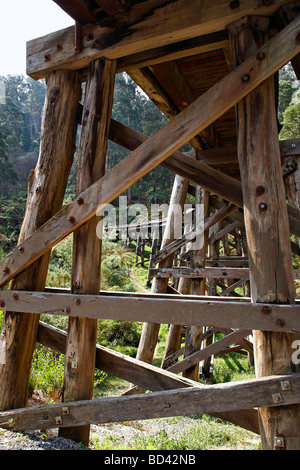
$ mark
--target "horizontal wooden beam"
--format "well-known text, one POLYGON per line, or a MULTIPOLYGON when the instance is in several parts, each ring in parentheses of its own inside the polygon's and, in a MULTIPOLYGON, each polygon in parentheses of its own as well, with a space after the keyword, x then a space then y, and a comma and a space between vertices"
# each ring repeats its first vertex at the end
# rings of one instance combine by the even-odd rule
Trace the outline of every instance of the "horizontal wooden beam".
POLYGON ((239 302, 212 300, 196 300, 196 296, 190 300, 189 296, 179 296, 169 295, 165 297, 147 295, 141 296, 132 295, 128 296, 94 295, 58 294, 44 292, 2 291, 0 300, 2 308, 9 311, 40 314, 45 313, 65 316, 94 318, 99 319, 110 319, 124 321, 134 321, 173 324, 182 324, 183 319, 186 325, 201 325, 241 329, 275 331, 300 331, 300 304, 282 305, 255 304, 246 302, 239 302))
POLYGON ((22 271, 59 242, 94 216, 99 208, 103 208, 155 167, 161 163, 185 143, 189 142, 191 138, 206 128, 265 80, 272 75, 300 51, 300 42, 298 38, 298 33, 300 26, 300 16, 274 37, 259 50, 260 54, 250 57, 181 112, 171 121, 142 144, 102 178, 96 182, 80 195, 78 199, 65 207, 23 242, 22 246, 15 249, 0 262, 0 286, 4 285, 17 274, 22 271))
POLYGON ((35 79, 45 78, 52 71, 60 68, 77 69, 84 68, 92 61, 101 57, 109 59, 116 59, 137 53, 199 36, 199 32, 203 35, 225 30, 228 24, 246 15, 271 15, 281 6, 290 2, 286 0, 274 0, 265 4, 256 0, 240 0, 238 8, 232 10, 228 1, 222 0, 213 3, 209 0, 189 2, 185 0, 174 0, 162 4, 160 0, 150 0, 133 6, 127 15, 121 14, 110 19, 111 26, 103 26, 87 24, 82 26, 81 31, 82 50, 77 54, 74 50, 74 26, 27 42, 27 74, 35 79))
POLYGON ((210 414, 226 411, 235 411, 241 409, 253 409, 253 407, 270 407, 300 403, 300 375, 295 373, 290 375, 280 375, 236 382, 232 382, 206 386, 181 389, 138 395, 87 400, 49 405, 45 405, 6 411, 0 413, 0 427, 17 431, 40 429, 49 429, 53 428, 126 421, 166 417, 191 415, 210 414))
MULTIPOLYGON (((225 267, 209 267, 201 268, 179 267, 175 266, 170 268, 150 268, 150 277, 167 278, 171 277, 178 278, 176 277, 185 278, 220 278, 237 279, 241 279, 248 280, 250 276, 250 272, 249 268, 225 267)), ((300 270, 293 269, 294 279, 300 279, 300 270)))

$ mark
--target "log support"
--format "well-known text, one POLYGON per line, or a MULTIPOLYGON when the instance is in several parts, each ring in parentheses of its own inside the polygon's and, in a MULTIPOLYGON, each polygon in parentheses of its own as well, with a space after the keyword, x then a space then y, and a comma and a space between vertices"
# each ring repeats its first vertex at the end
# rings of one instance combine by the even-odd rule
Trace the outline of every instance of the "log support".
MULTIPOLYGON (((278 141, 273 78, 269 78, 236 106, 238 129, 238 151, 244 202, 244 215, 248 247, 252 301, 263 302, 287 304, 294 302, 295 294, 292 271, 290 237, 278 141)), ((295 338, 293 334, 265 332, 254 330, 254 346, 255 364, 257 377, 281 373, 291 374, 293 369, 292 356, 292 343, 295 338)), ((300 409, 297 404, 290 407, 284 406, 274 410, 265 406, 259 410, 261 436, 263 449, 274 449, 276 437, 283 438, 285 449, 300 449, 300 433, 299 429, 300 409)), ((268 33, 268 22, 265 18, 247 17, 229 27, 234 58, 236 67, 262 46, 267 39, 268 33)))
MULTIPOLYGON (((81 94, 81 86, 77 72, 67 71, 55 71, 48 78, 41 137, 40 152, 36 168, 31 172, 28 182, 28 195, 26 212, 19 238, 19 245, 60 210, 62 205, 69 174, 73 160, 77 127, 76 115, 81 94)), ((28 398, 28 386, 32 357, 36 342, 38 323, 38 316, 33 314, 24 315, 6 310, 3 320, 0 341, 0 374, 1 378, 0 397, 0 409, 17 408, 26 406, 28 398)), ((19 275, 15 277, 11 284, 12 289, 44 291, 50 255, 49 251, 40 258, 19 275)))

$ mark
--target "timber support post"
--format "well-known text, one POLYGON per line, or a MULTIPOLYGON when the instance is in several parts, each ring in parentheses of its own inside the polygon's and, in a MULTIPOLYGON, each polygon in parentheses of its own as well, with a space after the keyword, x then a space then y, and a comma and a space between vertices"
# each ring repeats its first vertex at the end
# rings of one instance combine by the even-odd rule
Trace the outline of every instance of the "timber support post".
MULTIPOLYGON (((104 176, 106 159, 108 136, 112 107, 116 62, 104 60, 93 61, 90 65, 87 79, 78 156, 77 181, 77 186, 76 190, 78 195, 99 179, 104 176)), ((70 318, 67 339, 63 396, 63 402, 88 399, 93 397, 97 320, 88 318, 70 318)), ((101 252, 102 240, 101 221, 95 216, 74 232, 73 251, 72 292, 76 294, 99 294, 100 286, 101 252), (99 221, 100 228, 96 227, 99 221)), ((80 427, 62 428, 59 433, 63 436, 87 445, 89 441, 89 425, 80 427)))
MULTIPOLYGON (((295 290, 293 282, 289 227, 282 174, 278 137, 273 76, 263 83, 236 106, 238 129, 238 153, 243 191, 245 224, 248 246, 252 302, 270 302, 270 306, 275 303, 286 304, 293 303, 295 299, 295 290)), ((275 374, 293 373, 292 354, 292 343, 295 338, 295 334, 267 332, 254 330, 254 352, 256 375, 260 377, 275 374)), ((276 409, 260 408, 259 413, 261 436, 263 449, 273 449, 277 447, 276 439, 282 439, 285 449, 300 449, 300 430, 299 426, 300 412, 299 404, 288 407, 283 406, 276 409)), ((264 44, 268 35, 269 20, 262 17, 246 17, 230 26, 232 49, 236 67, 251 54, 253 54, 264 44)))
MULTIPOLYGON (((47 88, 41 134, 41 140, 39 157, 35 170, 31 171, 28 182, 28 192, 26 213, 19 237, 19 245, 36 230, 46 222, 60 210, 62 205, 66 187, 73 160, 77 127, 77 114, 79 102, 81 98, 81 86, 78 74, 72 71, 59 70, 54 72, 47 78, 47 88)), ((0 341, 0 373, 1 377, 0 398, 0 409, 18 408, 26 406, 28 399, 28 386, 32 357, 36 344, 39 316, 32 314, 26 315, 7 311, 4 316, 0 341)), ((11 289, 44 291, 51 250, 31 265, 11 282, 11 289)))

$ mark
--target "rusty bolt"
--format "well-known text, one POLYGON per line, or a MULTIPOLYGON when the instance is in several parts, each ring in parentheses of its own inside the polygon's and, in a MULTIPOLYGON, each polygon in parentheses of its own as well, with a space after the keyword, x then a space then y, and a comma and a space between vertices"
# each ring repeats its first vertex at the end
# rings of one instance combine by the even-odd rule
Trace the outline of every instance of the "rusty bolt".
POLYGON ((81 299, 80 298, 76 298, 75 301, 75 302, 78 306, 81 302, 81 299))
POLYGON ((264 313, 266 315, 270 314, 272 310, 269 306, 264 306, 262 309, 262 313, 264 313))
POLYGON ((259 195, 260 195, 264 194, 265 190, 264 186, 260 185, 258 186, 257 186, 256 190, 256 194, 259 195))
POLYGON ((50 54, 46 54, 44 57, 44 61, 47 62, 49 61, 51 57, 50 54))
POLYGON ((19 252, 23 253, 24 251, 24 247, 23 246, 19 246, 18 249, 19 252))
POLYGON ((251 77, 250 78, 250 74, 247 73, 242 76, 242 81, 245 82, 249 81, 251 77))
POLYGON ((86 41, 90 41, 94 39, 94 37, 93 33, 90 33, 88 34, 86 39, 88 40, 86 41))
POLYGON ((84 203, 84 199, 81 197, 80 196, 77 200, 77 204, 80 205, 82 205, 84 203))
POLYGON ((75 223, 75 217, 71 216, 70 217, 69 215, 68 220, 70 223, 75 223))
POLYGON ((276 324, 276 326, 280 328, 284 327, 285 323, 284 320, 280 319, 277 319, 276 324))
POLYGON ((240 5, 240 4, 239 0, 234 0, 230 2, 230 7, 231 9, 235 9, 239 7, 240 5))
POLYGON ((61 51, 63 48, 62 44, 60 43, 61 44, 57 44, 56 49, 57 51, 61 51))
POLYGON ((13 299, 17 301, 19 300, 19 295, 16 293, 13 294, 13 299))
POLYGON ((267 208, 268 207, 266 203, 263 202, 259 204, 259 208, 261 211, 265 211, 267 208))
POLYGON ((266 56, 265 52, 261 51, 259 53, 258 51, 257 58, 259 60, 264 60, 266 56))
POLYGON ((5 303, 2 299, 0 302, 0 307, 3 308, 5 307, 5 303))
POLYGON ((4 273, 4 274, 8 275, 10 272, 10 270, 7 266, 6 269, 5 267, 3 271, 4 273))

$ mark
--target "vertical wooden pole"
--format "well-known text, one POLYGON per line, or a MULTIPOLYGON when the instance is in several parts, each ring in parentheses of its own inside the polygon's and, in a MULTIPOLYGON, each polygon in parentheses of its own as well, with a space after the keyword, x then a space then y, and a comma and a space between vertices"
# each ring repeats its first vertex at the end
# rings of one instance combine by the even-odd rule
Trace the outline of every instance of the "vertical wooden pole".
MULTIPOLYGON (((85 98, 82 119, 82 125, 78 156, 77 183, 76 191, 78 195, 104 175, 105 169, 108 135, 111 116, 116 65, 115 61, 101 59, 90 64, 86 85, 85 98)), ((94 381, 97 320, 85 318, 70 318, 67 338, 63 398, 63 402, 92 398, 94 381)), ((74 232, 73 254, 72 293, 98 294, 100 287, 101 241, 96 232, 97 220, 96 216, 74 232)), ((85 426, 60 429, 60 435, 82 443, 86 445, 89 441, 89 425, 85 426)), ((84 204, 84 200, 79 202, 84 204)))
MULTIPOLYGON (((162 248, 172 241, 174 238, 174 217, 173 210, 176 205, 180 205, 182 209, 185 202, 189 184, 189 182, 180 176, 176 175, 173 186, 167 222, 161 247, 162 248)), ((152 323, 144 323, 137 354, 137 359, 141 360, 148 363, 152 362, 160 328, 160 324, 152 323)), ((165 293, 167 289, 168 279, 157 278, 153 280, 151 291, 153 293, 165 293)), ((172 266, 173 260, 173 254, 159 264, 159 267, 168 267, 172 266)))
MULTIPOLYGON (((203 325, 193 325, 187 327, 186 332, 185 347, 184 356, 186 357, 201 348, 203 329, 203 325)), ((191 252, 190 264, 191 268, 205 267, 205 263, 207 244, 208 231, 204 231, 203 244, 201 248, 191 252)), ((209 215, 209 192, 197 186, 196 191, 196 203, 204 205, 204 219, 207 219, 209 215)), ((205 295, 205 279, 191 279, 190 286, 190 295, 205 295)), ((183 376, 195 381, 198 381, 199 377, 199 362, 198 364, 187 369, 183 372, 183 376)))
MULTIPOLYGON (((74 156, 77 121, 76 116, 81 95, 81 86, 79 78, 76 72, 59 70, 52 73, 47 80, 47 89, 45 101, 41 135, 40 151, 36 169, 31 172, 28 182, 28 194, 26 211, 19 238, 19 244, 61 209, 67 183, 74 156)), ((28 399, 28 386, 32 357, 36 342, 39 316, 34 314, 23 314, 11 312, 6 312, 3 319, 2 330, 0 341, 0 410, 25 407, 28 399)), ((11 281, 11 288, 19 290, 44 291, 50 255, 50 251, 11 281)))
MULTIPOLYGON (((252 302, 294 303, 295 293, 292 270, 289 225, 287 212, 278 141, 273 79, 269 78, 237 105, 238 135, 238 153, 243 191, 245 223, 248 247, 252 302)), ((300 449, 300 405, 266 408, 259 409, 260 430, 263 449, 300 449)), ((254 348, 256 375, 261 376, 289 373, 293 372, 292 355, 292 343, 295 338, 294 334, 254 331, 254 348)), ((260 47, 266 39, 268 25, 266 18, 250 17, 230 25, 231 42, 236 66, 260 47)), ((260 60, 269 60, 263 56, 260 60)))

